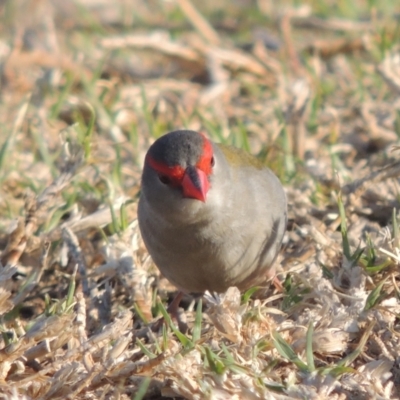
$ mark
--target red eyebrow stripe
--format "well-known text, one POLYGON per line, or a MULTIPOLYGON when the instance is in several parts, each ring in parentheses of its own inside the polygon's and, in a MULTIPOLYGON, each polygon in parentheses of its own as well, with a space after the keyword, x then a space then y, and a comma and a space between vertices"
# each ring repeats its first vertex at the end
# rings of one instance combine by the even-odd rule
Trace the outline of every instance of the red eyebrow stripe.
POLYGON ((171 167, 155 160, 150 156, 148 155, 147 154, 146 159, 148 164, 156 171, 160 174, 166 175, 167 176, 172 179, 177 181, 181 181, 183 178, 185 171, 181 166, 173 166, 171 167))
POLYGON ((206 138, 204 134, 200 133, 203 137, 204 142, 203 143, 203 149, 202 156, 196 166, 200 169, 208 176, 211 172, 212 168, 211 163, 211 159, 213 156, 213 149, 210 141, 206 138))

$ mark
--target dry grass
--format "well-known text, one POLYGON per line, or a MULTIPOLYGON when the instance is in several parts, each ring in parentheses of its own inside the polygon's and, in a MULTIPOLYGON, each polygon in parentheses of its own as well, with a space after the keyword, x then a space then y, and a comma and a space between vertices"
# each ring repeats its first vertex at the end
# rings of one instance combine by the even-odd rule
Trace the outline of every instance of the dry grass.
POLYGON ((0 333, 0 399, 156 399, 166 397, 193 399, 400 399, 399 263, 400 259, 399 209, 400 59, 396 1, 335 2, 327 0, 296 2, 288 0, 275 7, 271 1, 198 2, 187 0, 162 1, 88 1, 1 1, 0 48, 1 97, 0 106, 0 333), (202 302, 183 299, 182 318, 190 329, 182 335, 171 321, 154 333, 151 324, 165 312, 164 306, 172 297, 175 289, 156 271, 141 241, 135 217, 142 161, 149 144, 162 133, 181 127, 205 131, 213 139, 241 146, 267 161, 284 183, 289 199, 289 225, 281 256, 279 277, 284 286, 283 294, 268 286, 241 295, 233 288, 218 298, 207 293, 202 302))

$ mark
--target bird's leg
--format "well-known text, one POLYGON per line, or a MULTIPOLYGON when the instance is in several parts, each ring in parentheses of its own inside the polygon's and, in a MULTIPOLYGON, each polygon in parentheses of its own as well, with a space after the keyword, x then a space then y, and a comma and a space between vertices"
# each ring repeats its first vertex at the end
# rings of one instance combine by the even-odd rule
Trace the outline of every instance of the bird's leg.
POLYGON ((179 306, 184 294, 182 291, 179 291, 174 298, 169 306, 167 310, 173 320, 173 321, 177 323, 179 329, 182 333, 186 333, 188 327, 186 323, 182 318, 182 317, 179 312, 179 306))
POLYGON ((170 304, 167 309, 168 312, 171 316, 173 318, 176 320, 178 320, 178 316, 179 305, 183 297, 184 293, 181 291, 179 291, 174 298, 170 304))
POLYGON ((271 283, 278 291, 279 292, 283 293, 284 292, 284 288, 276 273, 276 272, 275 268, 273 268, 269 271, 268 271, 266 275, 268 282, 272 282, 271 283))
POLYGON ((280 292, 284 292, 284 288, 282 284, 278 278, 276 274, 272 280, 272 283, 276 289, 280 292))
MULTIPOLYGON (((184 295, 183 291, 179 291, 174 298, 170 304, 167 309, 167 311, 170 315, 174 323, 177 323, 179 330, 183 333, 185 333, 187 329, 187 324, 183 321, 182 320, 179 314, 179 305, 184 295)), ((157 321, 154 324, 152 329, 155 331, 159 330, 159 329, 164 321, 165 322, 164 316, 157 321)))

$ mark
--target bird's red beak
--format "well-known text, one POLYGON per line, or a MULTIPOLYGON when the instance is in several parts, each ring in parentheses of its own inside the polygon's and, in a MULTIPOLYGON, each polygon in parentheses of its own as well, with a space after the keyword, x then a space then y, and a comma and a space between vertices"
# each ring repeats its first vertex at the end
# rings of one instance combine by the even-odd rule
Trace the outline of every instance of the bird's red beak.
POLYGON ((186 170, 182 182, 183 193, 184 197, 189 198, 193 198, 205 202, 206 198, 210 185, 206 174, 202 170, 192 166, 186 167, 186 170))

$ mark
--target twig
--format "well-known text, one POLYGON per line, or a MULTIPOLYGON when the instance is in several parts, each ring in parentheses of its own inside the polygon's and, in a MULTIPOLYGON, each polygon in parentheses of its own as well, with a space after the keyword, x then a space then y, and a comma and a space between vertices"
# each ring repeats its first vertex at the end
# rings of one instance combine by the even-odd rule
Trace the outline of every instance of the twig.
POLYGON ((169 35, 165 32, 156 31, 150 35, 132 35, 113 37, 105 38, 100 42, 103 47, 107 49, 117 49, 130 47, 140 49, 144 49, 155 50, 163 54, 184 59, 185 60, 195 62, 202 62, 202 57, 197 52, 190 48, 181 44, 171 41, 169 35))
POLYGON ((34 276, 31 282, 26 286, 23 289, 13 300, 14 307, 16 306, 24 301, 24 300, 33 290, 36 285, 40 282, 42 275, 44 271, 47 267, 48 255, 50 247, 50 243, 45 241, 42 251, 40 262, 40 266, 38 270, 34 271, 34 276))
POLYGON ((220 44, 220 39, 216 31, 212 27, 209 23, 200 13, 195 7, 190 0, 178 0, 179 5, 183 13, 184 13, 191 23, 204 39, 206 39, 209 44, 216 45, 220 44))
MULTIPOLYGON (((51 242, 56 241, 60 239, 62 235, 62 231, 64 228, 68 229, 72 232, 77 233, 85 230, 91 228, 99 228, 104 226, 108 224, 112 221, 112 217, 110 207, 107 206, 85 217, 78 220, 74 220, 65 222, 61 227, 57 227, 48 233, 47 233, 42 236, 43 240, 46 240, 51 242)), ((112 206, 118 212, 122 205, 127 201, 127 197, 118 198, 112 206)), ((35 249, 30 248, 31 251, 35 249)))
POLYGON ((80 248, 79 241, 75 234, 68 228, 64 227, 62 230, 62 237, 67 245, 72 257, 78 265, 78 269, 82 280, 82 286, 83 292, 87 298, 90 296, 90 290, 87 276, 86 267, 86 263, 82 254, 81 246, 80 248))
POLYGON ((308 16, 304 18, 298 17, 293 19, 293 23, 296 27, 316 29, 326 30, 333 31, 352 32, 365 31, 371 30, 374 26, 371 21, 366 22, 362 22, 344 19, 334 18, 320 18, 313 16, 308 16))
POLYGON ((23 220, 19 218, 17 226, 12 232, 9 236, 8 240, 7 245, 0 258, 0 262, 3 267, 10 266, 15 266, 25 249, 26 245, 27 239, 25 231, 25 225, 23 220))
POLYGON ((380 182, 387 179, 397 177, 400 175, 400 160, 395 162, 377 171, 375 171, 363 178, 359 179, 347 184, 342 187, 342 193, 346 195, 351 194, 355 194, 365 190, 366 186, 370 185, 376 182, 380 182))

